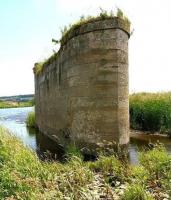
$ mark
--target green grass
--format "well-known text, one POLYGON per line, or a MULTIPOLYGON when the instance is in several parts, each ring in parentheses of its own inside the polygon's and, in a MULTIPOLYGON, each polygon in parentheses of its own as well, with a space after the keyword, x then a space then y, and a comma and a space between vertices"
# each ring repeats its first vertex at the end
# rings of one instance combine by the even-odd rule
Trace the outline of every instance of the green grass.
MULTIPOLYGON (((171 157, 162 146, 157 146, 153 149, 148 151, 144 151, 139 154, 140 160, 140 164, 137 166, 125 165, 114 156, 99 156, 98 160, 94 162, 84 162, 81 157, 73 156, 73 155, 68 158, 67 162, 63 163, 56 162, 40 161, 35 153, 30 150, 14 137, 9 134, 7 130, 0 128, 0 199, 30 200, 43 199, 49 200, 56 199, 62 200, 65 199, 81 200, 92 199, 100 199, 98 195, 102 187, 103 189, 101 195, 115 199, 114 193, 118 195, 119 199, 130 200, 145 200, 160 199, 160 194, 171 195, 170 181, 171 179, 171 157), (120 189, 117 185, 118 182, 126 187, 124 189, 120 189), (121 193, 116 192, 122 190, 121 193)), ((76 150, 71 149, 70 147, 70 152, 75 152, 76 150)))
POLYGON ((132 128, 135 129, 139 129, 145 131, 149 131, 154 132, 156 131, 162 133, 166 133, 171 136, 171 92, 167 92, 169 93, 139 93, 130 95, 130 123, 132 128))
POLYGON ((64 197, 68 197, 68 199, 79 199, 82 195, 83 189, 93 179, 92 172, 85 165, 80 158, 74 157, 70 158, 66 164, 43 162, 38 159, 35 153, 25 147, 14 137, 8 134, 5 129, 0 128, 0 169, 0 199, 29 199, 27 200, 34 199, 64 199, 64 197))
POLYGON ((32 128, 36 128, 37 127, 36 124, 35 117, 35 113, 36 112, 32 111, 28 113, 26 120, 26 126, 32 128))
POLYGON ((145 151, 140 153, 139 155, 139 159, 142 166, 146 169, 148 168, 148 172, 150 173, 150 177, 153 177, 151 178, 157 180, 162 179, 160 180, 167 178, 164 176, 167 176, 167 170, 169 171, 171 168, 171 156, 167 154, 167 153, 166 149, 162 146, 158 145, 159 146, 155 149, 150 150, 152 151, 147 152, 145 151))
POLYGON ((34 102, 33 101, 21 102, 6 101, 4 101, 0 100, 0 108, 11 108, 26 107, 30 107, 34 105, 34 102))
POLYGON ((130 184, 127 189, 126 189, 122 198, 122 200, 153 200, 155 199, 151 196, 153 195, 148 194, 145 189, 141 184, 130 184))
POLYGON ((90 16, 84 17, 86 16, 81 16, 79 20, 75 23, 73 24, 71 24, 67 27, 66 25, 61 31, 62 38, 58 41, 61 43, 62 46, 64 44, 67 37, 68 37, 69 33, 76 29, 77 29, 84 24, 97 21, 109 19, 113 19, 117 17, 120 19, 122 19, 126 26, 130 27, 130 23, 131 24, 129 20, 124 14, 121 9, 118 8, 116 14, 111 10, 111 12, 107 12, 107 11, 101 8, 100 7, 100 11, 99 15, 95 16, 90 16))

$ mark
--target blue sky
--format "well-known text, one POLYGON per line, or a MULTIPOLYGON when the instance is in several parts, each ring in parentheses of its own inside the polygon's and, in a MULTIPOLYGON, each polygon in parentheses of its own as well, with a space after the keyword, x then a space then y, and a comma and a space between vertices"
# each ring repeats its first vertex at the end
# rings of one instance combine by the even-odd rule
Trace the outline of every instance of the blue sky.
POLYGON ((66 25, 75 21, 82 15, 96 15, 99 11, 99 6, 109 11, 117 6, 121 8, 132 21, 132 26, 135 30, 133 35, 129 42, 130 44, 129 50, 130 71, 129 69, 130 79, 130 92, 145 91, 166 91, 171 90, 171 52, 170 48, 171 44, 171 28, 170 24, 171 14, 171 5, 170 0, 114 0, 88 0, 84 1, 76 0, 68 1, 70 0, 0 0, 0 86, 0 96, 7 95, 25 94, 34 92, 34 79, 32 69, 35 62, 43 60, 49 56, 55 48, 51 42, 52 38, 60 39, 60 29, 66 25))

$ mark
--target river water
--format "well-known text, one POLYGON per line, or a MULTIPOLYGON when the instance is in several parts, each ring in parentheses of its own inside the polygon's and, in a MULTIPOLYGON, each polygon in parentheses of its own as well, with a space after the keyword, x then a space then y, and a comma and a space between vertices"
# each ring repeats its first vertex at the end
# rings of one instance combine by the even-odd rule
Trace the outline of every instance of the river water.
MULTIPOLYGON (((54 142, 49 140, 48 142, 48 138, 43 137, 37 132, 33 129, 29 129, 27 128, 25 123, 26 117, 29 112, 34 110, 34 108, 32 107, 27 107, 23 108, 16 108, 0 109, 0 125, 1 125, 10 130, 11 134, 15 135, 17 137, 27 146, 38 153, 40 155, 42 151, 49 150, 53 152, 59 151, 58 150, 54 142)), ((157 135, 148 135, 138 131, 131 131, 131 136, 129 148, 129 154, 130 162, 133 164, 137 164, 138 160, 138 148, 141 147, 146 147, 149 142, 153 143, 160 142, 164 144, 167 150, 171 153, 171 141, 168 137, 157 135)))
POLYGON ((28 113, 34 110, 34 108, 32 107, 25 107, 23 108, 14 108, 0 109, 0 125, 8 129, 13 134, 22 140, 25 145, 34 150, 38 149, 37 148, 37 144, 34 130, 31 130, 27 129, 25 122, 26 118, 28 113))

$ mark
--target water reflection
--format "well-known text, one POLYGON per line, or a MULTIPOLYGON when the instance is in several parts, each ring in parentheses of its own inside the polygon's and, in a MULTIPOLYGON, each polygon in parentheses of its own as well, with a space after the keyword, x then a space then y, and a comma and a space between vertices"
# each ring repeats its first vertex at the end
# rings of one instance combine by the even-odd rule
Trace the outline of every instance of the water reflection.
POLYGON ((64 157, 63 157, 65 153, 63 148, 59 145, 57 145, 57 143, 53 140, 43 134, 42 134, 39 132, 37 132, 35 136, 36 136, 37 147, 36 151, 39 157, 43 160, 48 158, 49 159, 61 160, 62 161, 64 157))
POLYGON ((169 138, 165 135, 153 134, 149 134, 151 133, 146 132, 131 130, 131 134, 129 150, 130 154, 130 162, 134 164, 137 164, 138 162, 138 151, 148 148, 150 148, 154 146, 154 144, 163 144, 169 153, 171 153, 171 138, 169 138))
MULTIPOLYGON (((52 155, 56 154, 55 158, 59 160, 62 156, 64 152, 62 148, 61 147, 56 145, 56 143, 47 137, 41 134, 34 129, 27 128, 25 123, 26 117, 28 113, 29 112, 34 110, 34 107, 28 107, 26 108, 16 108, 4 109, 0 109, 0 125, 1 125, 9 129, 14 135, 22 140, 24 144, 33 150, 37 152, 37 153, 41 159, 44 159, 45 154, 43 153, 48 150, 54 154, 52 155)), ((164 144, 167 150, 171 153, 171 139, 168 138, 163 136, 155 135, 151 135, 143 134, 142 132, 138 131, 131 131, 131 138, 129 148, 129 155, 130 161, 133 165, 138 163, 138 149, 146 147, 149 142, 154 143, 158 142, 158 141, 164 144)))

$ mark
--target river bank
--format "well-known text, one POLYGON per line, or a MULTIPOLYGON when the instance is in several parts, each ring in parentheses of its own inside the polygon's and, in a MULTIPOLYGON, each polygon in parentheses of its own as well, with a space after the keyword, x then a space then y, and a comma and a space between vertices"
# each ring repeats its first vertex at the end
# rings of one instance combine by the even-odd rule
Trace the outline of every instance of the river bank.
POLYGON ((171 195, 170 187, 171 175, 171 157, 161 145, 147 152, 141 152, 139 155, 139 160, 140 164, 138 166, 134 166, 119 160, 114 156, 108 157, 101 155, 97 161, 93 162, 83 162, 82 158, 78 156, 70 155, 65 163, 51 162, 44 162, 40 161, 35 153, 26 147, 7 131, 0 127, 0 175, 1 179, 0 190, 0 199, 50 199, 80 199, 78 200, 87 199, 122 199, 126 200, 139 199, 147 200, 158 199, 169 199, 171 195))
POLYGON ((171 144, 171 137, 166 134, 162 133, 162 134, 159 132, 144 131, 138 130, 130 129, 130 136, 131 138, 135 138, 140 139, 147 142, 157 143, 159 141, 162 143, 171 144))
MULTIPOLYGON (((22 141, 24 145, 28 146, 30 148, 34 151, 39 155, 41 155, 47 150, 56 154, 59 153, 59 148, 57 148, 56 143, 55 143, 48 138, 44 137, 43 134, 39 134, 39 132, 33 129, 27 128, 26 123, 26 119, 29 113, 34 111, 34 107, 28 107, 24 108, 18 108, 0 109, 0 125, 1 125, 9 129, 12 133, 14 135, 22 141)), ((129 147, 129 155, 130 163, 136 165, 138 162, 138 154, 139 148, 143 149, 147 147, 149 142, 153 140, 153 136, 151 135, 150 141, 146 140, 145 142, 142 138, 146 138, 146 136, 143 131, 142 134, 137 134, 137 131, 135 131, 136 137, 132 137, 132 133, 131 135, 129 147)), ((169 138, 165 138, 167 139, 161 141, 166 148, 169 153, 171 153, 171 141, 169 138)), ((157 140, 159 140, 160 142, 161 138, 159 136, 157 140)), ((155 140, 154 143, 156 143, 155 140)))
POLYGON ((29 107, 33 106, 33 102, 31 101, 22 102, 8 101, 4 101, 0 100, 0 109, 11 108, 27 107, 29 107))

